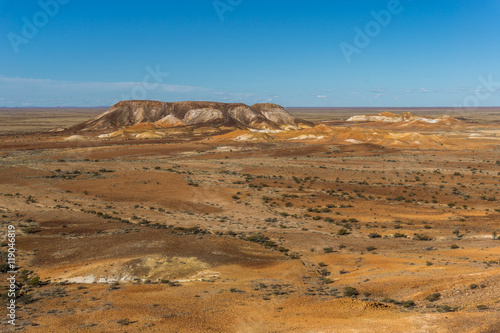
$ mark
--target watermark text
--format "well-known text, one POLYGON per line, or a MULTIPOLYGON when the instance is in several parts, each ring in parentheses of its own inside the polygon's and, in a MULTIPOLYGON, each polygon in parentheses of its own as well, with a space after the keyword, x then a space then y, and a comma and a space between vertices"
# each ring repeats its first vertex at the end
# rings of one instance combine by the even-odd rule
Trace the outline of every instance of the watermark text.
POLYGON ((360 54, 362 50, 368 47, 373 39, 380 35, 383 28, 387 28, 395 15, 399 15, 404 9, 404 8, 400 0, 388 0, 387 9, 384 9, 377 12, 372 10, 370 13, 373 19, 366 24, 363 29, 357 26, 353 28, 356 34, 352 44, 345 42, 341 42, 339 45, 345 59, 349 65, 352 61, 353 54, 360 54))
POLYGON ((19 53, 19 46, 22 44, 26 44, 38 35, 40 29, 44 28, 49 23, 50 19, 55 17, 59 12, 61 5, 65 5, 69 3, 70 0, 38 0, 38 5, 41 9, 34 14, 31 19, 23 16, 21 20, 23 24, 20 33, 8 32, 7 37, 15 53, 19 53))
POLYGON ((243 0, 217 0, 213 1, 213 6, 221 22, 223 22, 225 18, 225 14, 228 12, 233 12, 235 8, 242 4, 243 0))
POLYGON ((16 324, 16 279, 17 275, 16 266, 16 250, 15 246, 16 242, 16 228, 12 225, 8 226, 7 240, 8 254, 7 261, 8 269, 7 273, 8 275, 7 279, 8 287, 7 293, 8 301, 7 310, 8 324, 15 326, 16 324))

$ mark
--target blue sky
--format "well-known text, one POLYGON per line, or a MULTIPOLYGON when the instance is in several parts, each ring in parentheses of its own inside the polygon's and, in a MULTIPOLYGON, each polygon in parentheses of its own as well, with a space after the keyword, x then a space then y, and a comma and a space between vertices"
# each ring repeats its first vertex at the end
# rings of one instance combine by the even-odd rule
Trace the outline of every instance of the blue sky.
POLYGON ((50 0, 34 1, 0 0, 0 106, 106 106, 123 99, 150 99, 166 101, 203 100, 247 103, 272 102, 287 106, 378 107, 449 106, 500 106, 500 0, 448 0, 324 1, 266 0, 140 1, 50 0), (381 14, 378 22, 373 13, 381 14))

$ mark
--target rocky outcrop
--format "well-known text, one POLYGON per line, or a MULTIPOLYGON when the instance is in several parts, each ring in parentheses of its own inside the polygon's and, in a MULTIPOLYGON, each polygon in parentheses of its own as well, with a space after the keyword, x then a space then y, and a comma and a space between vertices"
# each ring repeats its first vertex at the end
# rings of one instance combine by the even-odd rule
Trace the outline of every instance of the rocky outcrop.
POLYGON ((365 115, 353 116, 346 121, 351 122, 373 122, 396 123, 403 123, 424 124, 443 124, 448 125, 460 123, 460 121, 456 119, 446 115, 442 117, 437 118, 433 118, 418 116, 409 112, 399 114, 395 114, 390 112, 383 112, 378 114, 365 115))
POLYGON ((257 104, 250 106, 244 104, 234 103, 230 104, 213 102, 180 102, 170 103, 154 101, 123 101, 114 105, 104 113, 88 121, 75 126, 69 129, 74 131, 113 130, 145 123, 153 124, 160 127, 171 127, 191 125, 196 126, 205 126, 209 125, 233 127, 244 129, 269 130, 290 130, 313 126, 312 123, 296 118, 279 105, 273 104, 257 104))

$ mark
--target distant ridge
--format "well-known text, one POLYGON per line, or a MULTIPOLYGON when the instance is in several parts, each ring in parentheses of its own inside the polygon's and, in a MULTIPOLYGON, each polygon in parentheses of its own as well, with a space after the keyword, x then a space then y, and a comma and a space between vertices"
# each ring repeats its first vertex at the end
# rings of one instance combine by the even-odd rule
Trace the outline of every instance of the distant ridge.
POLYGON ((197 102, 175 102, 171 103, 155 101, 122 101, 110 107, 105 113, 90 120, 72 127, 68 129, 74 131, 114 130, 126 127, 135 126, 139 124, 149 125, 160 128, 184 126, 219 126, 261 130, 291 130, 314 126, 310 122, 294 117, 279 105, 267 103, 263 104, 255 104, 251 106, 239 103, 197 102))
POLYGON ((373 122, 396 123, 407 123, 418 124, 416 123, 425 124, 442 124, 451 125, 460 123, 459 120, 452 117, 446 115, 438 118, 433 118, 418 116, 414 114, 409 112, 405 112, 400 114, 396 114, 389 112, 382 112, 377 114, 363 115, 353 116, 346 120, 349 122, 373 122))

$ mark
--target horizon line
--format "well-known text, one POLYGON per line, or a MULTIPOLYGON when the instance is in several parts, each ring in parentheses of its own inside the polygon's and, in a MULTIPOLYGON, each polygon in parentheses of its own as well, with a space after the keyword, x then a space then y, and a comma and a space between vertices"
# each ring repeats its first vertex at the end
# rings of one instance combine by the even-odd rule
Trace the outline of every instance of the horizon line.
MULTIPOLYGON (((479 109, 500 108, 500 106, 488 106, 468 107, 446 106, 285 106, 275 103, 269 103, 278 105, 284 108, 298 108, 321 109, 382 109, 380 108, 389 109, 467 109, 474 110, 479 109)), ((77 109, 92 109, 109 108, 117 103, 108 106, 104 105, 98 106, 0 106, 0 109, 62 109, 66 108, 77 109)), ((217 102, 217 103, 230 104, 234 103, 217 102)), ((190 102, 188 101, 179 101, 182 102, 190 102)), ((261 103, 255 103, 258 104, 263 104, 261 103)))

